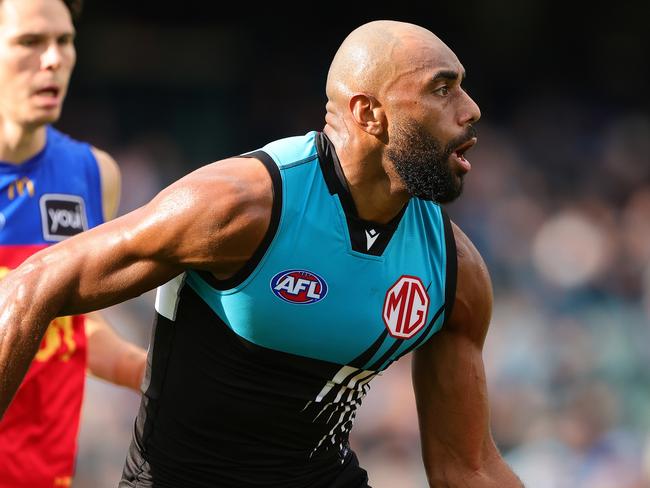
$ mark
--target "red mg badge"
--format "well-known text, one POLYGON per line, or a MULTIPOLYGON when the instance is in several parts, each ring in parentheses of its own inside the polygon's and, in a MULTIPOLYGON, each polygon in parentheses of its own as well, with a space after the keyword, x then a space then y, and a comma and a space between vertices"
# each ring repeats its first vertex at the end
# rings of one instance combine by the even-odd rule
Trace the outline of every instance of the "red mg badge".
POLYGON ((416 276, 402 275, 386 293, 383 310, 383 320, 391 336, 401 339, 408 339, 417 334, 426 323, 430 300, 422 281, 416 276))

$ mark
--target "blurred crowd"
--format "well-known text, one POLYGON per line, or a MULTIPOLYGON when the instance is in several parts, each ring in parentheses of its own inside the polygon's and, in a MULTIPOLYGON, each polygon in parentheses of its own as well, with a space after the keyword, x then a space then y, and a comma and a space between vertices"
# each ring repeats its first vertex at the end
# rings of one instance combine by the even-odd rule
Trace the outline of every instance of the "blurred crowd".
POLYGON ((592 110, 569 100, 541 101, 522 106, 509 128, 482 127, 482 141, 473 155, 476 163, 464 197, 450 211, 460 225, 466 229, 485 257, 494 281, 496 298, 491 330, 486 345, 486 364, 491 392, 493 427, 497 442, 519 474, 532 487, 638 488, 650 486, 650 187, 650 118, 647 113, 621 112, 594 119, 592 110))

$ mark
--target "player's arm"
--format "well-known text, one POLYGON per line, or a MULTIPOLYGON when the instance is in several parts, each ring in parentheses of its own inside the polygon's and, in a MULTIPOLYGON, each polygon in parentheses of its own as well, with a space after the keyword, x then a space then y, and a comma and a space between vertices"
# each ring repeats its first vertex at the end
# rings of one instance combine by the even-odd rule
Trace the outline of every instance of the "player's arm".
POLYGON ((4 413, 37 350, 48 323, 56 316, 83 313, 103 308, 139 295, 169 280, 187 268, 200 268, 211 272, 219 278, 227 278, 241 268, 259 245, 269 225, 273 197, 271 179, 267 171, 259 161, 247 158, 222 161, 197 170, 164 190, 145 206, 126 215, 56 244, 33 255, 0 282, 0 414, 4 413))
POLYGON ((453 225, 457 248, 458 266, 456 299, 449 322, 413 355, 413 380, 421 434, 423 458, 430 486, 435 487, 506 488, 523 487, 522 483, 501 458, 490 433, 488 400, 482 350, 491 315, 493 297, 489 275, 481 256, 471 242, 457 226, 453 225))
MULTIPOLYGON (((145 350, 121 338, 99 312, 93 312, 86 316, 85 326, 88 348, 88 370, 92 375, 120 386, 125 386, 139 392, 140 385, 146 365, 146 354, 145 350)), ((92 146, 92 152, 97 162, 100 177, 102 202, 103 221, 109 221, 117 215, 120 200, 121 188, 121 175, 119 167, 110 154, 92 146)))
POLYGON ((88 345, 88 370, 92 375, 120 386, 125 386, 139 393, 146 365, 146 353, 144 349, 123 339, 106 321, 100 313, 93 312, 86 315, 85 327, 88 345))
POLYGON ((97 148, 93 147, 92 152, 97 162, 100 176, 102 199, 102 208, 104 221, 108 221, 114 218, 117 214, 119 206, 121 191, 121 175, 119 167, 110 154, 97 148))

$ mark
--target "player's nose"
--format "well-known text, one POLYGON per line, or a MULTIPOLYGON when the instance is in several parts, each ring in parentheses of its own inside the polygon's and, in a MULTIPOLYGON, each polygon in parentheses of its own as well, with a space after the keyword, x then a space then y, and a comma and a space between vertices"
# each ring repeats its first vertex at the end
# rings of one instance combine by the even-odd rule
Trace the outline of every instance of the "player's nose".
POLYGON ((61 51, 61 47, 55 42, 50 42, 47 47, 41 56, 41 68, 46 70, 57 69, 61 64, 63 55, 61 51))
POLYGON ((481 112, 479 107, 477 103, 464 91, 464 102, 461 109, 459 119, 459 124, 464 127, 466 125, 475 123, 479 120, 481 116, 481 112))

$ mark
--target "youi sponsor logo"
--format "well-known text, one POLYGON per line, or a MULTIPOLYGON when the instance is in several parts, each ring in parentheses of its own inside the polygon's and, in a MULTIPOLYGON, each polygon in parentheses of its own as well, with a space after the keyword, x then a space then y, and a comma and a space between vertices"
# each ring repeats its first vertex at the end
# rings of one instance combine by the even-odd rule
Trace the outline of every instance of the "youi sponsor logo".
POLYGON ((82 197, 74 195, 56 194, 44 194, 40 200, 40 204, 43 233, 45 240, 59 241, 88 229, 85 206, 85 203, 82 197))
POLYGON ((276 296, 284 301, 295 304, 311 304, 322 300, 327 295, 328 287, 326 281, 320 276, 312 272, 304 270, 287 270, 276 274, 270 281, 270 286, 272 291, 276 296))

